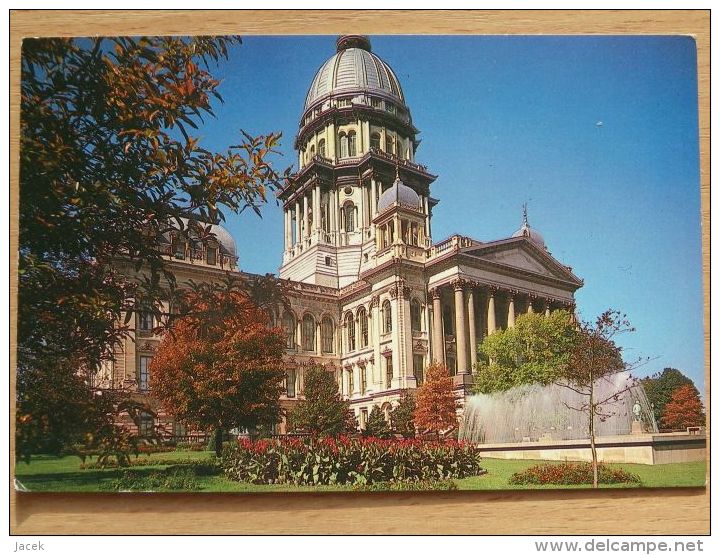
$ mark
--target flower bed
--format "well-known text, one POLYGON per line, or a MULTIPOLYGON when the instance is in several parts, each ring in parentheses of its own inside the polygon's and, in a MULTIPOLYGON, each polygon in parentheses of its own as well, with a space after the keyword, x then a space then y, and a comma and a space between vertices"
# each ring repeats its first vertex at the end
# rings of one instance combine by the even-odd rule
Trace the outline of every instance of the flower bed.
POLYGON ((329 438, 312 441, 292 438, 252 441, 243 439, 225 447, 219 464, 227 477, 231 480, 260 484, 331 485, 338 484, 363 485, 385 482, 390 483, 425 481, 440 481, 482 474, 479 449, 473 445, 457 442, 426 442, 418 440, 386 440, 374 438, 329 438))
MULTIPOLYGON (((542 464, 531 467, 521 472, 517 472, 510 477, 509 483, 515 485, 587 485, 593 483, 593 471, 591 463, 564 463, 560 464, 542 464)), ((598 484, 614 484, 627 483, 640 484, 641 480, 637 475, 615 468, 611 468, 603 464, 598 464, 598 484)))

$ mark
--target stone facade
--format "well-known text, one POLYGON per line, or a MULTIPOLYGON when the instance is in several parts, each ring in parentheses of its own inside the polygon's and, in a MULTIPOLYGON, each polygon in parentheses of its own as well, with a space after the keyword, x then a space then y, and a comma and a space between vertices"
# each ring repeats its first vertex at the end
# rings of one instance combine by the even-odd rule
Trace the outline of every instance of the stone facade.
MULTIPOLYGON (((432 211, 438 200, 430 196, 430 187, 436 177, 415 160, 419 131, 415 128, 398 80, 390 67, 373 53, 366 37, 350 36, 338 38, 337 53, 320 67, 308 93, 295 144, 300 168, 278 196, 284 209, 284 250, 279 274, 290 290, 290 308, 275 315, 277 325, 284 327, 287 338, 287 393, 283 401, 288 407, 302 395, 304 368, 320 364, 335 375, 342 395, 348 398, 362 427, 375 404, 387 413, 405 391, 421 386, 426 366, 434 360, 446 363, 454 377, 459 400, 463 398, 470 383, 478 345, 489 333, 513 325, 518 314, 529 311, 546 313, 559 308, 573 310, 575 292, 583 282, 549 253, 540 234, 528 225, 526 213, 521 228, 510 237, 484 243, 458 234, 437 243, 432 240, 432 211)), ((142 390, 147 378, 146 366, 156 340, 138 327, 136 341, 128 340, 108 379, 115 385, 122 382, 142 390)), ((173 260, 180 279, 216 279, 224 271, 201 260, 173 260)), ((231 272, 237 271, 233 255, 231 272)))

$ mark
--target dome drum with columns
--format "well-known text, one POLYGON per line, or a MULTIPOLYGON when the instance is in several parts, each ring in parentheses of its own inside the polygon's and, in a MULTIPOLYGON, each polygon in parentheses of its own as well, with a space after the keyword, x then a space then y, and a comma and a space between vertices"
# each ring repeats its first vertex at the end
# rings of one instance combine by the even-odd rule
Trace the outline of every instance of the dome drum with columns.
MULTIPOLYGON (((276 310, 273 322, 284 329, 286 337, 286 389, 282 402, 288 409, 302 396, 305 369, 321 365, 335 376, 341 394, 348 399, 362 428, 375 405, 387 414, 405 393, 423 384, 425 369, 433 360, 446 364, 452 374, 461 406, 472 380, 473 365, 477 362, 478 345, 490 334, 515 324, 516 317, 529 311, 548 315, 556 309, 574 310, 574 294, 583 282, 551 255, 541 234, 528 224, 527 206, 524 210, 520 230, 498 240, 480 241, 460 234, 434 242, 431 223, 436 201, 429 192, 437 177, 416 161, 417 135, 401 85, 391 67, 372 52, 369 38, 353 35, 337 39, 337 52, 321 64, 310 83, 296 141, 298 169, 278 195, 284 209, 284 246, 279 274, 287 286, 289 305, 276 310)), ((220 247, 229 252, 235 248, 222 229, 215 230, 220 247)), ((134 355, 125 358, 135 364, 140 377, 142 360, 134 355)), ((188 273, 201 270, 186 263, 188 273)), ((468 191, 468 201, 473 203, 475 191, 468 191)), ((288 431, 283 423, 277 432, 288 431)))

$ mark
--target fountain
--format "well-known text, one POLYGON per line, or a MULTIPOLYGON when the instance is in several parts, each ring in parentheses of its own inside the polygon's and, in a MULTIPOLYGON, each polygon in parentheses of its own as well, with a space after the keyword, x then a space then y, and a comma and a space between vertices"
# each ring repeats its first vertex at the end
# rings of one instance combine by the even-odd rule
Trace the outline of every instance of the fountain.
MULTIPOLYGON (((587 413, 571 409, 587 401, 587 397, 560 385, 527 385, 491 394, 476 394, 466 398, 463 423, 460 432, 460 439, 484 444, 540 442, 545 443, 560 440, 576 440, 589 438, 587 413)), ((603 408, 611 415, 603 419, 596 417, 595 423, 596 437, 619 436, 641 433, 657 433, 658 429, 651 407, 641 383, 635 380, 632 386, 603 408)), ((612 379, 599 379, 595 385, 596 398, 605 399, 626 388, 630 377, 627 373, 615 375, 612 379)))

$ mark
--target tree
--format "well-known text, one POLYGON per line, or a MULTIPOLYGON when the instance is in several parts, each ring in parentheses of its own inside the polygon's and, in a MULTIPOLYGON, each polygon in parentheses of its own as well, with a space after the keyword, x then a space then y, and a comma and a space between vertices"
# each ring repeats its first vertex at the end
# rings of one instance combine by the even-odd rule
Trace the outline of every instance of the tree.
POLYGON ((645 391, 648 400, 652 407, 656 422, 660 422, 664 413, 665 407, 670 400, 675 390, 684 385, 694 385, 693 381, 679 370, 672 368, 665 368, 661 373, 657 373, 650 377, 643 378, 641 382, 645 391))
POLYGON ((414 415, 416 408, 415 396, 412 392, 407 391, 402 394, 397 406, 390 412, 391 426, 393 431, 402 435, 407 438, 415 437, 415 432, 414 415))
POLYGON ((363 432, 363 435, 380 438, 390 438, 392 435, 392 431, 389 424, 385 418, 385 416, 378 405, 374 405, 368 417, 365 428, 363 432))
POLYGON ((495 391, 502 391, 525 384, 537 383, 546 385, 552 383, 561 375, 568 364, 572 347, 576 334, 576 328, 569 312, 559 310, 551 313, 549 317, 539 314, 524 314, 518 317, 514 326, 494 333, 484 339, 479 348, 483 361, 477 364, 474 379, 474 391, 478 393, 491 393, 495 391))
POLYGON ((416 408, 414 414, 414 422, 417 429, 424 433, 434 432, 438 435, 457 428, 456 401, 453 389, 453 381, 449 374, 447 367, 443 364, 434 362, 427 369, 425 383, 417 390, 416 399, 416 408))
POLYGON ((598 317, 594 324, 583 322, 578 324, 578 333, 574 342, 569 363, 564 369, 557 383, 579 394, 581 400, 575 405, 568 405, 568 408, 584 413, 587 417, 593 468, 593 487, 598 488, 598 466, 595 431, 596 419, 604 420, 613 415, 613 406, 636 384, 629 373, 638 363, 629 364, 624 361, 622 355, 622 348, 616 345, 615 338, 621 334, 634 331, 625 315, 616 311, 608 310, 598 317), (622 385, 614 386, 611 394, 598 396, 596 390, 597 384, 603 380, 616 384, 621 373, 628 373, 622 385))
POLYGON ((701 426, 705 424, 705 417, 703 405, 698 390, 691 384, 686 384, 675 389, 669 401, 665 406, 662 418, 662 422, 663 426, 671 429, 687 429, 688 427, 701 426))
MULTIPOLYGON (((93 374, 101 363, 112 359, 114 346, 128 333, 127 323, 139 297, 156 312, 156 320, 166 321, 160 310, 161 301, 172 297, 175 280, 157 246, 157 238, 172 228, 203 242, 210 238, 210 228, 201 222, 221 222, 224 209, 239 212, 249 207, 259 213, 259 206, 281 181, 268 162, 280 135, 253 137, 244 133, 242 141, 219 154, 205 150, 190 132, 201 124, 204 116, 213 116, 212 99, 220 100, 219 81, 210 74, 210 66, 228 58, 228 47, 240 41, 233 37, 71 38, 24 39, 22 48, 21 77, 20 183, 17 364, 18 374, 18 438, 42 431, 76 436, 82 428, 64 418, 62 410, 41 415, 26 401, 34 395, 23 387, 58 388, 68 395, 68 405, 85 406, 93 374), (128 279, 114 269, 113 262, 120 257, 132 262, 137 270, 143 269, 146 279, 128 279), (85 387, 79 387, 69 369, 73 365, 82 374, 85 387), (54 422, 39 426, 40 417, 54 422), (161 287, 161 276, 169 287, 161 287)), ((50 436, 37 443, 22 443, 26 447, 56 442, 50 436)))
POLYGON ((282 411, 279 401, 285 376, 282 366, 285 338, 280 328, 270 328, 267 313, 250 301, 247 293, 237 290, 218 291, 210 286, 202 287, 190 298, 195 300, 193 311, 178 319, 162 339, 150 366, 150 384, 152 393, 160 402, 164 409, 179 420, 203 429, 213 429, 215 433, 216 454, 220 455, 223 431, 235 428, 245 429, 251 432, 261 425, 270 425, 279 421, 282 411))
POLYGON ((321 367, 311 367, 306 372, 304 378, 304 398, 299 401, 291 412, 290 419, 294 428, 305 430, 316 436, 335 436, 356 431, 357 424, 348 401, 342 399, 339 393, 337 384, 332 373, 321 367))

